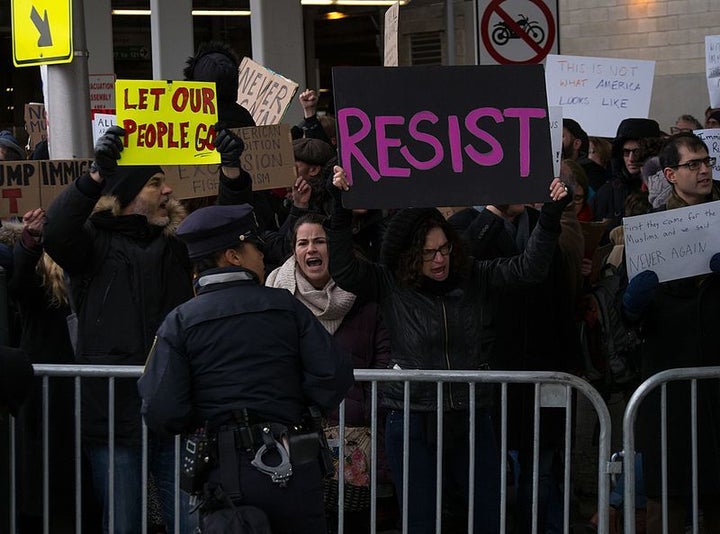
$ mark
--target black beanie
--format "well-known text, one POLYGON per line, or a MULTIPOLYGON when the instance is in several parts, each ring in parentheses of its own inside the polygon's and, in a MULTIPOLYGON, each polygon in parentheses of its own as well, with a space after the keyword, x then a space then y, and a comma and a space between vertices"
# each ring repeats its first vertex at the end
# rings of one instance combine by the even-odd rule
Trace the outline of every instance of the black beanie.
POLYGON ((0 406, 7 406, 9 411, 13 416, 17 416, 19 408, 30 393, 34 374, 30 360, 27 354, 20 349, 4 346, 0 346, 0 406))
POLYGON ((152 176, 158 173, 163 173, 162 168, 156 165, 150 165, 148 166, 119 166, 115 173, 105 179, 106 184, 104 190, 104 194, 115 196, 118 200, 121 207, 125 207, 130 204, 152 176))
POLYGON ((210 42, 201 44, 195 56, 188 58, 183 72, 186 81, 203 81, 216 83, 217 98, 219 102, 237 102, 238 95, 239 60, 232 48, 226 44, 219 42, 210 42))
POLYGON ((414 235, 418 228, 425 220, 434 219, 441 223, 445 221, 442 215, 436 208, 407 208, 399 211, 392 217, 384 235, 380 253, 380 261, 386 265, 392 272, 396 271, 401 253, 406 250, 411 246, 414 235))

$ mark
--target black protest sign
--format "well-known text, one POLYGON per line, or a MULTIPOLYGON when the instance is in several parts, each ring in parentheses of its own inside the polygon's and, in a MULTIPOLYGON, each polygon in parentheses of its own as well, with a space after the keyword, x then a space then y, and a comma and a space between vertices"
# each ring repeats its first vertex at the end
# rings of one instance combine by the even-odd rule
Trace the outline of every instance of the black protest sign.
POLYGON ((544 73, 541 65, 492 66, 422 67, 337 67, 332 69, 340 161, 353 185, 343 196, 343 203, 350 208, 381 208, 451 206, 522 203, 548 200, 548 188, 553 176, 552 157, 544 73))

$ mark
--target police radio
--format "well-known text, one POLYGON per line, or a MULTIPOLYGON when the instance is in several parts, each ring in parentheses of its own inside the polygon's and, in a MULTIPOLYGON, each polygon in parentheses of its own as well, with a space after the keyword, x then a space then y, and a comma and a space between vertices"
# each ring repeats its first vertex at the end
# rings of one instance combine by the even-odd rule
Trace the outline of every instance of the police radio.
POLYGON ((210 441, 207 433, 207 429, 204 427, 191 434, 183 436, 181 448, 180 477, 179 485, 182 490, 190 494, 198 494, 202 493, 203 486, 207 479, 207 475, 211 466, 210 447, 210 441))

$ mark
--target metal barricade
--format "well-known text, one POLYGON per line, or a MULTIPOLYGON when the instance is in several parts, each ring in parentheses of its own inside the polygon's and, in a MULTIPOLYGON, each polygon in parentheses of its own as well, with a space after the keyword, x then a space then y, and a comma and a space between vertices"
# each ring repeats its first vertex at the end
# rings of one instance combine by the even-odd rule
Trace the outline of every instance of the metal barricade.
MULTIPOLYGON (((667 533, 668 523, 668 475, 667 470, 668 462, 667 439, 668 434, 667 421, 667 386, 669 382, 690 381, 690 410, 687 415, 691 425, 691 448, 692 452, 691 465, 692 489, 692 533, 699 533, 698 492, 698 469, 697 380, 720 379, 720 367, 699 367, 697 368, 682 368, 666 370, 653 375, 638 386, 627 405, 623 420, 623 450, 624 462, 623 471, 625 479, 624 500, 624 533, 635 534, 635 504, 636 498, 635 483, 636 445, 635 430, 638 413, 644 399, 659 387, 660 391, 660 430, 661 470, 661 495, 663 531, 667 533)), ((686 462, 686 458, 674 460, 686 462)))
MULTIPOLYGON (((570 532, 571 457, 573 408, 573 393, 583 394, 594 408, 599 422, 597 473, 597 508, 600 512, 598 533, 608 533, 610 474, 615 467, 610 460, 610 415, 600 394, 583 379, 566 373, 549 372, 364 370, 355 370, 355 380, 370 383, 371 403, 370 533, 377 533, 378 459, 379 388, 383 382, 402 382, 405 391, 403 440, 404 444, 402 507, 403 534, 408 532, 408 456, 410 400, 410 383, 434 381, 439 401, 437 410, 436 507, 436 532, 441 532, 443 448, 443 385, 452 382, 465 383, 469 389, 469 474, 474 473, 475 457, 475 417, 477 410, 475 393, 477 384, 499 384, 500 430, 500 532, 507 532, 507 500, 508 424, 507 412, 508 386, 522 384, 534 386, 532 483, 532 533, 538 532, 539 443, 541 408, 551 407, 564 409, 563 526, 566 533, 570 532)), ((50 410, 48 399, 51 377, 73 377, 75 417, 74 436, 75 446, 71 456, 75 466, 75 521, 77 534, 82 531, 82 505, 80 399, 83 378, 108 378, 109 421, 112 421, 116 379, 136 379, 142 374, 142 366, 130 366, 34 365, 35 375, 42 377, 43 405, 43 533, 50 533, 49 502, 48 438, 50 410)), ((147 530, 148 433, 143 423, 142 470, 142 530, 147 530)), ((14 420, 11 418, 11 496, 10 533, 16 533, 15 459, 14 440, 14 420)), ((338 469, 338 533, 343 534, 345 519, 345 469, 338 469)), ((345 403, 341 403, 339 413, 339 458, 343 461, 345 449, 345 403)), ((473 532, 473 516, 474 476, 468 475, 468 532, 473 532)), ((179 462, 176 460, 174 502, 175 532, 179 532, 179 462)), ((115 440, 114 427, 108 423, 109 457, 113 458, 115 440)), ((109 475, 110 487, 109 502, 113 502, 113 461, 109 461, 109 475)), ((179 456, 180 439, 175 437, 175 458, 179 456)), ((112 532, 113 515, 110 507, 109 520, 112 532)))

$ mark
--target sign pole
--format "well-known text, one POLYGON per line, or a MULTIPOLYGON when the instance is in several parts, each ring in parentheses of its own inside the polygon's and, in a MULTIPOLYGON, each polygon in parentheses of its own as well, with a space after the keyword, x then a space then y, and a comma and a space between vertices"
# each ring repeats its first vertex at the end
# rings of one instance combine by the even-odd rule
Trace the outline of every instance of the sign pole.
POLYGON ((88 55, 86 43, 83 0, 72 0, 73 18, 73 60, 69 63, 47 66, 48 102, 45 102, 48 118, 48 144, 51 159, 92 158, 92 136, 88 74, 88 55))

